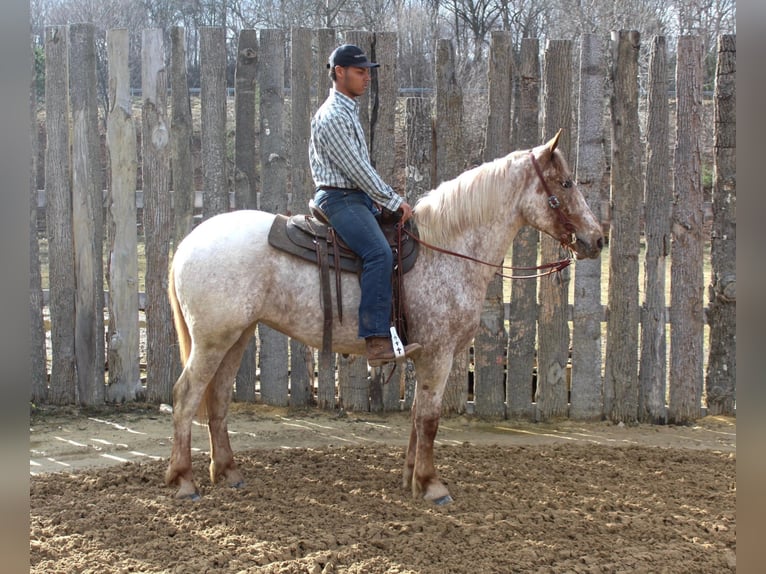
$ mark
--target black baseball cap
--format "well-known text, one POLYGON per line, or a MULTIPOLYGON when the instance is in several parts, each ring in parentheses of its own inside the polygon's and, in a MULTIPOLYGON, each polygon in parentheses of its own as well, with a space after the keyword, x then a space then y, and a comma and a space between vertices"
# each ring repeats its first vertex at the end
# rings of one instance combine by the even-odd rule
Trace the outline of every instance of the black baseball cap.
POLYGON ((335 49, 330 56, 328 61, 327 68, 334 68, 335 66, 350 67, 365 67, 370 68, 379 67, 380 64, 369 61, 362 49, 355 45, 351 44, 343 44, 335 49))

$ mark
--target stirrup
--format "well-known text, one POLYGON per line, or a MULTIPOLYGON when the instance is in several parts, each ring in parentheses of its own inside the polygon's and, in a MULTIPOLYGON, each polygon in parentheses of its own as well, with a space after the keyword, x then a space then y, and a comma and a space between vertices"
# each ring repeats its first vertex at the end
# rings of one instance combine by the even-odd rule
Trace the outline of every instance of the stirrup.
POLYGON ((405 357, 405 348, 403 343, 398 335, 397 331, 395 326, 391 326, 390 329, 392 345, 395 358, 396 361, 398 361, 405 357))

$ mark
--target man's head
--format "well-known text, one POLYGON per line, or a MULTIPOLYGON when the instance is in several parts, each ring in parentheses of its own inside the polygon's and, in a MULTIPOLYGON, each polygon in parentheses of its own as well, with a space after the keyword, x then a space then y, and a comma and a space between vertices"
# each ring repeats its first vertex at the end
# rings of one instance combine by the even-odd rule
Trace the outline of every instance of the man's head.
POLYGON ((352 44, 343 44, 335 49, 329 57, 327 66, 330 77, 334 83, 336 90, 352 98, 360 96, 365 92, 370 80, 370 68, 379 67, 380 64, 370 61, 361 48, 352 44))
POLYGON ((369 61, 362 49, 355 45, 351 44, 343 44, 335 49, 330 56, 328 61, 327 68, 333 69, 337 66, 346 67, 361 67, 368 68, 379 67, 380 64, 369 61))

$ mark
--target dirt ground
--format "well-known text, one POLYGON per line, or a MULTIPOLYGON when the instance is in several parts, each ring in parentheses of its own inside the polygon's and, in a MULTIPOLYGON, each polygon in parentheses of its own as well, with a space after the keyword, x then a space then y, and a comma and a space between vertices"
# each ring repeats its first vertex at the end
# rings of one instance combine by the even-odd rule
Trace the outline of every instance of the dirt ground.
POLYGON ((736 570, 736 420, 709 416, 688 427, 616 426, 609 423, 563 422, 542 424, 514 421, 490 422, 464 416, 442 419, 436 446, 437 469, 449 487, 455 503, 442 508, 414 498, 401 487, 401 469, 409 428, 408 414, 323 413, 233 404, 229 421, 232 445, 248 484, 241 490, 211 485, 207 475, 207 429, 194 427, 194 472, 203 497, 198 502, 176 501, 162 480, 172 442, 171 415, 146 405, 94 410, 45 409, 33 411, 30 421, 30 552, 32 573, 341 573, 586 573, 627 572, 718 573, 736 570))

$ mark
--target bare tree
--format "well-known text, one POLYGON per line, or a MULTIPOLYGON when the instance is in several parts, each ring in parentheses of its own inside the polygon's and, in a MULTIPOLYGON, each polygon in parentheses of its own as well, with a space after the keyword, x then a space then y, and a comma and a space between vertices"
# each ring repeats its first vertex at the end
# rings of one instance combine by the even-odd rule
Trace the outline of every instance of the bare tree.
POLYGON ((441 6, 453 17, 457 52, 467 53, 470 49, 472 53, 472 61, 474 65, 483 61, 484 48, 487 43, 487 36, 501 16, 500 6, 493 0, 441 0, 441 6))

